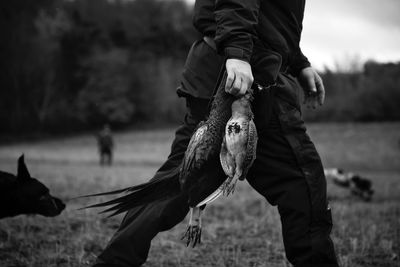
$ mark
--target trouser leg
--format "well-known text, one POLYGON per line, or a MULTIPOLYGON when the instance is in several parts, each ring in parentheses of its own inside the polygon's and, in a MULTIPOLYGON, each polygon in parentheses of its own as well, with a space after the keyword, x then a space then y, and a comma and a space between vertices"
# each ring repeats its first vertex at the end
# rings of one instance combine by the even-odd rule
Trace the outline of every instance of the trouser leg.
POLYGON ((125 267, 131 267, 140 266, 146 261, 152 240, 159 232, 167 230, 173 227, 184 219, 188 211, 187 200, 181 196, 169 200, 151 204, 129 211, 124 218, 119 228, 104 250, 98 257, 98 262, 112 266, 125 267))
POLYGON ((99 162, 102 167, 104 164, 104 155, 101 151, 99 154, 100 158, 100 161, 99 162))
MULTIPOLYGON (((311 220, 308 230, 310 234, 312 248, 310 257, 304 263, 300 260, 299 266, 338 266, 333 244, 330 235, 332 228, 332 220, 331 211, 328 205, 326 187, 326 180, 321 160, 315 147, 307 133, 299 110, 282 101, 277 101, 277 111, 283 134, 293 152, 297 165, 301 172, 306 182, 308 189, 311 220)), ((288 242, 292 242, 290 236, 288 242)))
POLYGON ((281 217, 283 238, 287 258, 295 266, 338 266, 332 242, 330 238, 330 233, 332 225, 330 210, 327 209, 326 192, 326 184, 321 162, 317 152, 307 134, 299 113, 288 104, 285 111, 280 108, 283 102, 277 99, 268 100, 274 107, 268 117, 268 122, 259 123, 259 139, 257 149, 257 157, 247 177, 250 184, 272 204, 277 205, 281 217))
MULTIPOLYGON (((128 267, 140 266, 146 261, 152 240, 159 232, 170 229, 183 220, 188 212, 188 207, 187 200, 184 196, 180 195, 171 199, 148 204, 128 211, 119 228, 104 250, 98 257, 97 266, 109 266, 128 267)), ((165 176, 171 174, 180 164, 182 160, 191 136, 198 122, 205 118, 207 110, 208 100, 189 98, 187 100, 187 112, 183 125, 177 129, 174 140, 171 147, 171 152, 167 160, 156 173, 152 179, 161 179, 165 176)))
POLYGON ((113 156, 113 152, 111 151, 110 150, 108 154, 107 157, 108 155, 107 159, 107 163, 110 167, 112 164, 113 156))

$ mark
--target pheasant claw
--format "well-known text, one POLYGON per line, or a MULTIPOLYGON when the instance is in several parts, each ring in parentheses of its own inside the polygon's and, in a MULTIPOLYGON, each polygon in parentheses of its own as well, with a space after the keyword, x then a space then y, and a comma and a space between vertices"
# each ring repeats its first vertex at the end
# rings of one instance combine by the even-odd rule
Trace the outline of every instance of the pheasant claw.
POLYGON ((191 245, 193 249, 196 245, 201 243, 201 235, 202 231, 200 226, 196 225, 189 225, 185 233, 182 237, 181 240, 185 240, 186 238, 186 246, 190 246, 191 245))

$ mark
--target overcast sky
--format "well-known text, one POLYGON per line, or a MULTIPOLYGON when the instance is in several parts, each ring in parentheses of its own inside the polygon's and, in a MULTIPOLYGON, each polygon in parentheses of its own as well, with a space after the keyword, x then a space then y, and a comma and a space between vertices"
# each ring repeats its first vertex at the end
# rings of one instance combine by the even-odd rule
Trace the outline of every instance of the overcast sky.
POLYGON ((362 60, 373 59, 379 61, 400 61, 400 0, 307 0, 305 18, 303 24, 303 33, 301 47, 310 60, 316 67, 321 68, 325 65, 334 66, 336 61, 343 64, 343 62, 354 57, 358 57, 362 60))
MULTIPOLYGON (((306 8, 302 41, 301 45, 303 52, 307 55, 314 66, 321 69, 326 65, 330 67, 334 67, 336 62, 343 64, 350 59, 357 57, 361 60, 373 59, 379 61, 400 61, 400 0, 306 0, 306 8)), ((194 2, 194 0, 188 0, 188 2, 194 2)))

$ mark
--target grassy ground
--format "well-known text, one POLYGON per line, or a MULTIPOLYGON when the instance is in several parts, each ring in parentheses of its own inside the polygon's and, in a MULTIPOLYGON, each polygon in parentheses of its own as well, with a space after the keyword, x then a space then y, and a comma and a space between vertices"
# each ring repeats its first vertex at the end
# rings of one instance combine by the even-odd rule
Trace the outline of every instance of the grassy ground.
MULTIPOLYGON (((173 137, 173 130, 128 132, 116 135, 117 147, 115 165, 110 168, 98 167, 95 141, 93 136, 83 136, 61 140, 54 140, 31 143, 23 143, 0 147, 0 170, 16 172, 16 159, 23 151, 32 174, 48 185, 53 194, 65 200, 68 206, 61 216, 51 219, 38 216, 22 216, 0 220, 0 266, 46 266, 89 266, 117 228, 121 217, 106 219, 95 210, 80 211, 76 209, 96 200, 72 199, 76 196, 124 187, 146 181, 168 155, 170 143, 173 137)), ((328 180, 328 188, 334 220, 333 238, 341 265, 345 267, 374 266, 391 267, 400 266, 400 146, 400 124, 310 124, 309 131, 322 157, 326 167, 342 167, 371 178, 376 192, 372 202, 366 203, 351 197, 347 190, 333 186, 328 180)), ((290 265, 285 259, 281 237, 279 216, 275 208, 270 206, 243 181, 234 196, 228 199, 219 199, 208 208, 205 214, 204 244, 194 249, 187 249, 179 238, 187 226, 183 222, 169 232, 162 233, 154 239, 147 266, 262 266, 281 267, 290 265)))

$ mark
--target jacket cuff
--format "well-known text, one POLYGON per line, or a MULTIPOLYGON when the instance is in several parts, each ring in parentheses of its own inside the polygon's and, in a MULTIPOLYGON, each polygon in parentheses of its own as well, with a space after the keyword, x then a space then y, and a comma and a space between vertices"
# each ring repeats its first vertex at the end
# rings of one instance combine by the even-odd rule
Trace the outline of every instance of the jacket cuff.
POLYGON ((310 67, 311 65, 307 58, 301 53, 295 60, 289 69, 289 73, 295 77, 297 77, 301 71, 302 70, 305 68, 310 67))
POLYGON ((245 50, 240 48, 234 47, 226 47, 224 50, 224 54, 227 59, 233 58, 234 59, 239 59, 248 62, 250 62, 251 54, 251 52, 245 50))

